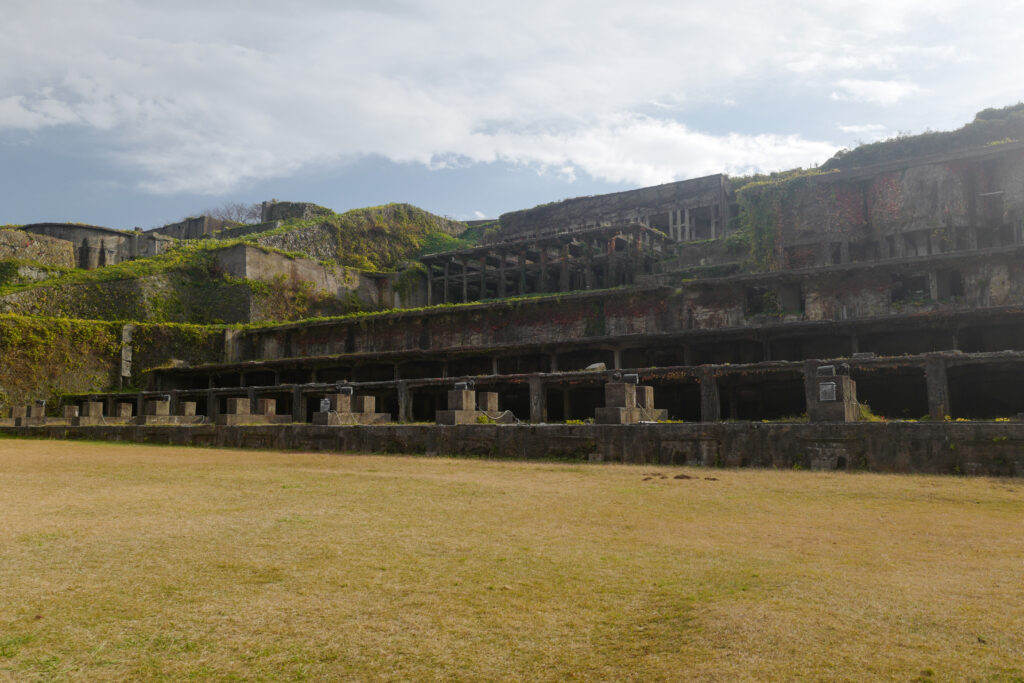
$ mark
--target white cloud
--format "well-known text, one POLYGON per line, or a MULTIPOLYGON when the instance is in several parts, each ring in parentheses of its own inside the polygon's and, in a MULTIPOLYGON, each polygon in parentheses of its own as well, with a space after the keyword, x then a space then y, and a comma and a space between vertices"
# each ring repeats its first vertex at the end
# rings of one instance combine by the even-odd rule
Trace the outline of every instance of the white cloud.
POLYGON ((117 161, 139 172, 141 185, 151 192, 227 192, 253 180, 285 176, 308 165, 339 163, 368 154, 432 167, 501 160, 533 166, 571 180, 580 170, 606 181, 641 184, 718 171, 778 168, 824 160, 835 147, 830 142, 732 129, 703 132, 685 124, 687 113, 702 106, 757 110, 750 98, 759 83, 776 83, 807 104, 833 100, 885 108, 941 96, 939 64, 1000 61, 1001 69, 972 80, 974 98, 1001 97, 1024 78, 1011 46, 999 46, 998 29, 1013 18, 992 19, 968 0, 839 0, 835 2, 734 0, 718 3, 654 0, 627 4, 610 0, 523 0, 515 3, 409 0, 373 3, 253 2, 243 12, 224 3, 115 0, 9 0, 0 30, 0 129, 43 131, 59 125, 96 131, 117 161))
POLYGON ((857 124, 853 125, 837 125, 838 129, 844 133, 860 136, 860 139, 868 142, 873 141, 880 140, 890 135, 890 129, 885 124, 857 124))
POLYGON ((922 88, 914 83, 903 81, 864 80, 858 79, 841 79, 835 84, 839 91, 834 91, 830 97, 834 100, 852 100, 885 106, 893 105, 910 96, 921 92, 922 88))

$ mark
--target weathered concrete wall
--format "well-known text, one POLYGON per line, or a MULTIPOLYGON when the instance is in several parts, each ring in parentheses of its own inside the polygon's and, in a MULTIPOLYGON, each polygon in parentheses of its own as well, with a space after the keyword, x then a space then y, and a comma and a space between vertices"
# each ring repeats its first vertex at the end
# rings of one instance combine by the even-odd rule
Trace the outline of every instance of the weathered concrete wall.
POLYGON ((628 191, 588 197, 580 197, 504 214, 500 217, 501 235, 508 238, 582 229, 624 222, 645 222, 647 217, 677 209, 716 206, 721 206, 720 229, 727 226, 731 190, 726 177, 721 174, 628 191))
POLYGON ((305 325, 247 330, 239 337, 239 360, 375 352, 482 348, 520 344, 565 344, 587 339, 632 335, 653 335, 728 328, 753 328, 785 322, 869 319, 906 313, 923 314, 948 310, 973 310, 1024 304, 1024 262, 1017 248, 998 253, 943 257, 937 260, 903 261, 804 272, 783 277, 768 275, 746 276, 681 283, 678 287, 604 291, 505 302, 401 312, 305 325))
POLYGON ((29 233, 57 238, 71 242, 75 251, 75 265, 81 268, 92 269, 137 258, 156 255, 163 252, 175 240, 171 237, 153 232, 148 233, 120 231, 105 227, 62 223, 41 223, 23 226, 22 230, 29 233))
POLYGON ((226 227, 234 225, 233 221, 204 216, 191 217, 175 223, 165 225, 146 232, 163 234, 176 239, 201 239, 209 236, 214 232, 221 230, 226 227))
POLYGON ((263 202, 261 208, 261 222, 267 222, 292 219, 307 220, 318 216, 333 213, 330 209, 308 202, 281 202, 273 200, 263 202))
POLYGON ((618 462, 668 466, 743 467, 1024 477, 1024 425, 1009 423, 922 423, 798 424, 733 423, 729 424, 585 425, 508 426, 486 425, 438 426, 403 425, 344 427, 301 425, 233 426, 1 427, 0 433, 41 438, 80 439, 218 447, 312 451, 470 456, 509 459, 551 459, 598 462, 618 462))
POLYGON ((781 184, 744 188, 740 194, 761 196, 764 212, 752 217, 756 231, 773 235, 776 264, 779 268, 811 267, 843 262, 919 256, 1018 243, 1024 238, 1024 143, 1012 143, 954 154, 796 179, 781 184))
MULTIPOLYGON (((224 273, 233 277, 270 282, 284 282, 293 286, 304 283, 315 292, 350 303, 357 303, 363 310, 379 310, 417 306, 425 304, 425 282, 421 282, 422 278, 413 278, 408 289, 403 290, 396 285, 404 277, 397 273, 369 273, 339 265, 295 257, 245 244, 239 244, 216 252, 217 265, 224 273)), ((254 315, 253 320, 269 318, 254 315)))
POLYGON ((76 266, 74 245, 66 240, 32 233, 19 230, 6 230, 0 230, 0 260, 28 260, 45 265, 62 268, 72 268, 76 266))

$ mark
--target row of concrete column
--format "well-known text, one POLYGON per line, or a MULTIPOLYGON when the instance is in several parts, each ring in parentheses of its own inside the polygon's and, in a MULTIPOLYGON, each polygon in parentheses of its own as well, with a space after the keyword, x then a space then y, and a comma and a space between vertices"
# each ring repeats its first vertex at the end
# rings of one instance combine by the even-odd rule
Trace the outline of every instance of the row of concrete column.
POLYGON ((615 251, 616 237, 609 240, 589 240, 583 246, 584 256, 572 257, 568 243, 560 247, 544 246, 516 249, 499 249, 477 255, 453 256, 442 265, 440 275, 435 273, 436 264, 428 262, 428 300, 430 304, 453 303, 534 293, 563 292, 601 288, 633 283, 636 273, 646 271, 641 253, 646 234, 624 236, 630 248, 623 255, 615 251), (528 253, 539 249, 539 258, 535 261, 529 260, 528 253), (495 258, 499 264, 496 268, 490 264, 495 258), (471 287, 476 295, 471 297, 471 287))

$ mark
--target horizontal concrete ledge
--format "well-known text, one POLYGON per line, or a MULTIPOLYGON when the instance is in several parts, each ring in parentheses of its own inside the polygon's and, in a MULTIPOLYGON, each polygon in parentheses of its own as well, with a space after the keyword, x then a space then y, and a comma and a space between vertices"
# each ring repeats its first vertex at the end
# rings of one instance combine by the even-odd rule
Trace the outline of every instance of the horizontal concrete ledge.
POLYGON ((890 423, 818 424, 740 422, 708 424, 688 423, 624 425, 449 425, 322 426, 303 424, 234 426, 197 425, 0 427, 0 436, 104 441, 187 446, 314 452, 444 455, 526 460, 539 459, 717 467, 747 467, 1024 477, 1024 424, 987 422, 961 423, 890 423))

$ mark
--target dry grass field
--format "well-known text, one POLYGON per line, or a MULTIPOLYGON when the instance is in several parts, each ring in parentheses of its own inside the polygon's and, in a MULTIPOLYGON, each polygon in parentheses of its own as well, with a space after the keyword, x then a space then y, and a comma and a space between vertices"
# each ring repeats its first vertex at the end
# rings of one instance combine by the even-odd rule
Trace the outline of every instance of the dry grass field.
POLYGON ((1024 675, 1024 481, 1009 480, 537 463, 202 450, 71 442, 0 440, 0 680, 872 680, 1021 680, 1024 675))

